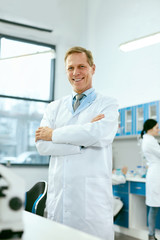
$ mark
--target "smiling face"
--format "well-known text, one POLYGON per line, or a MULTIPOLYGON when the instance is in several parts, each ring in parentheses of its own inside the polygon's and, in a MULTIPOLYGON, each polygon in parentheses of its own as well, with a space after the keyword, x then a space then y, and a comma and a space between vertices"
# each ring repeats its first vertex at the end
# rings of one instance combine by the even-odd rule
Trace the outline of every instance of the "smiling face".
POLYGON ((90 66, 87 60, 87 57, 85 53, 83 52, 81 53, 73 53, 68 56, 65 63, 67 76, 75 92, 80 94, 89 89, 92 87, 92 78, 95 71, 95 65, 90 66))

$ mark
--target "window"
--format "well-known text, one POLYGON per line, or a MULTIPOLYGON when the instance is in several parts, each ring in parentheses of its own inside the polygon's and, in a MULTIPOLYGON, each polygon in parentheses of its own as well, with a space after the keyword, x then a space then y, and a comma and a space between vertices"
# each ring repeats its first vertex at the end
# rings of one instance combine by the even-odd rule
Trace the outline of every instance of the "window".
POLYGON ((47 104, 53 100, 54 94, 55 47, 51 45, 43 44, 31 41, 14 38, 6 36, 0 35, 0 70, 1 74, 0 101, 0 163, 22 164, 33 165, 46 165, 49 161, 49 156, 40 156, 37 151, 35 145, 35 130, 38 128, 47 104))

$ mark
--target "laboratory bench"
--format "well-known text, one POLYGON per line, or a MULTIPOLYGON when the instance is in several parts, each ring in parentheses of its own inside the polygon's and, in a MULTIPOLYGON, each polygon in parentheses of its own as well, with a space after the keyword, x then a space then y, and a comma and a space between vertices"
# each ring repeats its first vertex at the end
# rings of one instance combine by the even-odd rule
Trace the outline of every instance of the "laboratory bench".
MULTIPOLYGON (((114 185, 113 188, 113 194, 116 196, 120 197, 124 205, 121 211, 115 220, 114 224, 115 230, 115 231, 123 233, 130 236, 138 238, 143 240, 147 240, 148 238, 148 226, 147 219, 148 209, 146 205, 145 204, 145 178, 135 177, 131 177, 126 179, 127 180, 125 184, 114 185)), ((157 215, 156 229, 157 228, 156 232, 159 236, 160 234, 160 222, 157 220, 160 219, 160 212, 158 217, 157 215)))
POLYGON ((24 232, 21 239, 19 238, 13 239, 16 240, 64 240, 100 240, 100 238, 95 237, 86 233, 80 231, 64 225, 50 220, 32 213, 24 211, 23 213, 24 231, 24 232))

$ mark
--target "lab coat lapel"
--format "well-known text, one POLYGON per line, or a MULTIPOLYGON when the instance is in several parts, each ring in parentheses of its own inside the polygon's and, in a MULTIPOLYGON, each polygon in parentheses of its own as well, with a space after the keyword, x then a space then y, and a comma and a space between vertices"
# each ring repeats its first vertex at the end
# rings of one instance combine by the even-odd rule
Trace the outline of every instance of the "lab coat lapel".
POLYGON ((70 112, 73 114, 74 110, 73 112, 72 101, 72 95, 68 96, 66 99, 65 97, 64 104, 69 111, 70 112))
POLYGON ((74 116, 78 114, 85 109, 91 104, 92 104, 92 103, 96 98, 96 94, 94 90, 92 93, 87 96, 84 100, 83 102, 82 100, 82 102, 75 112, 73 110, 73 114, 74 116))
POLYGON ((76 110, 75 112, 74 112, 72 104, 72 95, 71 95, 67 98, 66 98, 64 103, 68 109, 72 114, 74 116, 78 114, 86 108, 96 99, 96 94, 94 90, 92 93, 88 95, 76 110))

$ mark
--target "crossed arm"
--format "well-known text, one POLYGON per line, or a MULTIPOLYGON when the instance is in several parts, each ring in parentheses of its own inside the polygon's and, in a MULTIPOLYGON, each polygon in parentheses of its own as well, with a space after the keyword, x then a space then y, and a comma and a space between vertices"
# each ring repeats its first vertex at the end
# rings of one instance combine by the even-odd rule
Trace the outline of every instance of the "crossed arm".
MULTIPOLYGON (((79 145, 72 144, 58 143, 54 143, 52 139, 52 136, 54 129, 53 129, 49 127, 39 127, 36 132, 35 140, 37 149, 40 155, 49 156, 47 155, 57 156, 61 156, 65 155, 65 156, 69 155, 80 154, 82 153, 81 148, 79 145)), ((101 120, 103 117, 104 119, 104 114, 101 114, 93 118, 91 122, 93 123, 93 122, 101 120)))
MULTIPOLYGON (((55 130, 49 127, 40 127, 36 130, 35 137, 35 142, 39 141, 37 140, 52 141, 52 135, 54 131, 55 130)), ((98 115, 91 120, 91 123, 98 121, 105 117, 104 114, 100 114, 98 115)))

